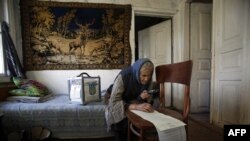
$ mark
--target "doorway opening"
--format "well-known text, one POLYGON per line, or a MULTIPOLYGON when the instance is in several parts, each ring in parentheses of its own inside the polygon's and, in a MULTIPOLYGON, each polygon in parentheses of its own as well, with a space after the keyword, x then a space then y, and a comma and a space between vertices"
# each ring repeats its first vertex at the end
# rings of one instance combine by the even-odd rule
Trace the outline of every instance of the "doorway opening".
POLYGON ((169 18, 156 17, 148 16, 136 16, 135 14, 135 59, 136 61, 139 57, 139 50, 138 37, 138 33, 139 31, 149 27, 155 25, 164 21, 168 20, 169 18))

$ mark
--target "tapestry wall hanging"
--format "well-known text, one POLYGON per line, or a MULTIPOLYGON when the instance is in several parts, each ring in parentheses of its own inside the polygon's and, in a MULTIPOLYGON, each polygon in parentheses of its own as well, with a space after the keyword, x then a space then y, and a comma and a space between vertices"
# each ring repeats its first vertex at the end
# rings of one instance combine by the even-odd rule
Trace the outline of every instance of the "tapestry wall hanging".
POLYGON ((98 4, 91 3, 63 2, 39 1, 22 0, 20 5, 21 11, 23 46, 23 52, 24 70, 58 70, 93 69, 120 69, 130 65, 131 61, 131 51, 129 41, 129 34, 131 19, 131 5, 98 4))

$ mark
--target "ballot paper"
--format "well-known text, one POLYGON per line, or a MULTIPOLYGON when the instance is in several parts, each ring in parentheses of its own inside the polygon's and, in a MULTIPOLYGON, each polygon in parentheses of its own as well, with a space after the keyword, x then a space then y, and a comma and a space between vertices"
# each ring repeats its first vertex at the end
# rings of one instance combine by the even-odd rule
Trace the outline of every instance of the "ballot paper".
POLYGON ((136 114, 142 118, 151 122, 152 123, 153 123, 157 130, 159 138, 160 141, 167 141, 165 140, 172 141, 186 141, 186 134, 185 127, 185 123, 179 120, 164 114, 160 113, 155 110, 155 111, 151 113, 139 111, 137 110, 131 110, 132 112, 136 114))

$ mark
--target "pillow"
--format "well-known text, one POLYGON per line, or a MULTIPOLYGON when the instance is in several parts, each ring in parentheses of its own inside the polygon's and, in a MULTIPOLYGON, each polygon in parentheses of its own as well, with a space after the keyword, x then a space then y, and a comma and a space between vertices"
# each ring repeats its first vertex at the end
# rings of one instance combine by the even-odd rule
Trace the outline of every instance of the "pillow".
POLYGON ((24 79, 16 77, 12 77, 14 78, 12 79, 14 83, 19 89, 16 89, 9 92, 13 95, 24 96, 44 96, 50 93, 49 92, 49 91, 47 87, 41 83, 37 81, 33 80, 24 79))

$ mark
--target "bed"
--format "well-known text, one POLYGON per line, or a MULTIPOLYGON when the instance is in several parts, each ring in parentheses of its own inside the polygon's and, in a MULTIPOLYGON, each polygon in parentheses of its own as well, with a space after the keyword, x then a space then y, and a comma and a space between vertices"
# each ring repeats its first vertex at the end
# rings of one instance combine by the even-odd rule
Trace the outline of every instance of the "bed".
POLYGON ((52 133, 52 138, 69 139, 92 138, 98 138, 109 137, 113 136, 113 132, 107 132, 105 119, 104 112, 104 102, 95 102, 85 105, 71 103, 67 94, 52 95, 47 101, 39 103, 26 103, 13 101, 9 101, 5 100, 8 95, 8 91, 14 86, 11 85, 3 87, 0 87, 0 113, 4 113, 4 117, 2 119, 2 125, 6 133, 13 131, 23 130, 28 129, 34 126, 42 126, 48 128, 52 133))

